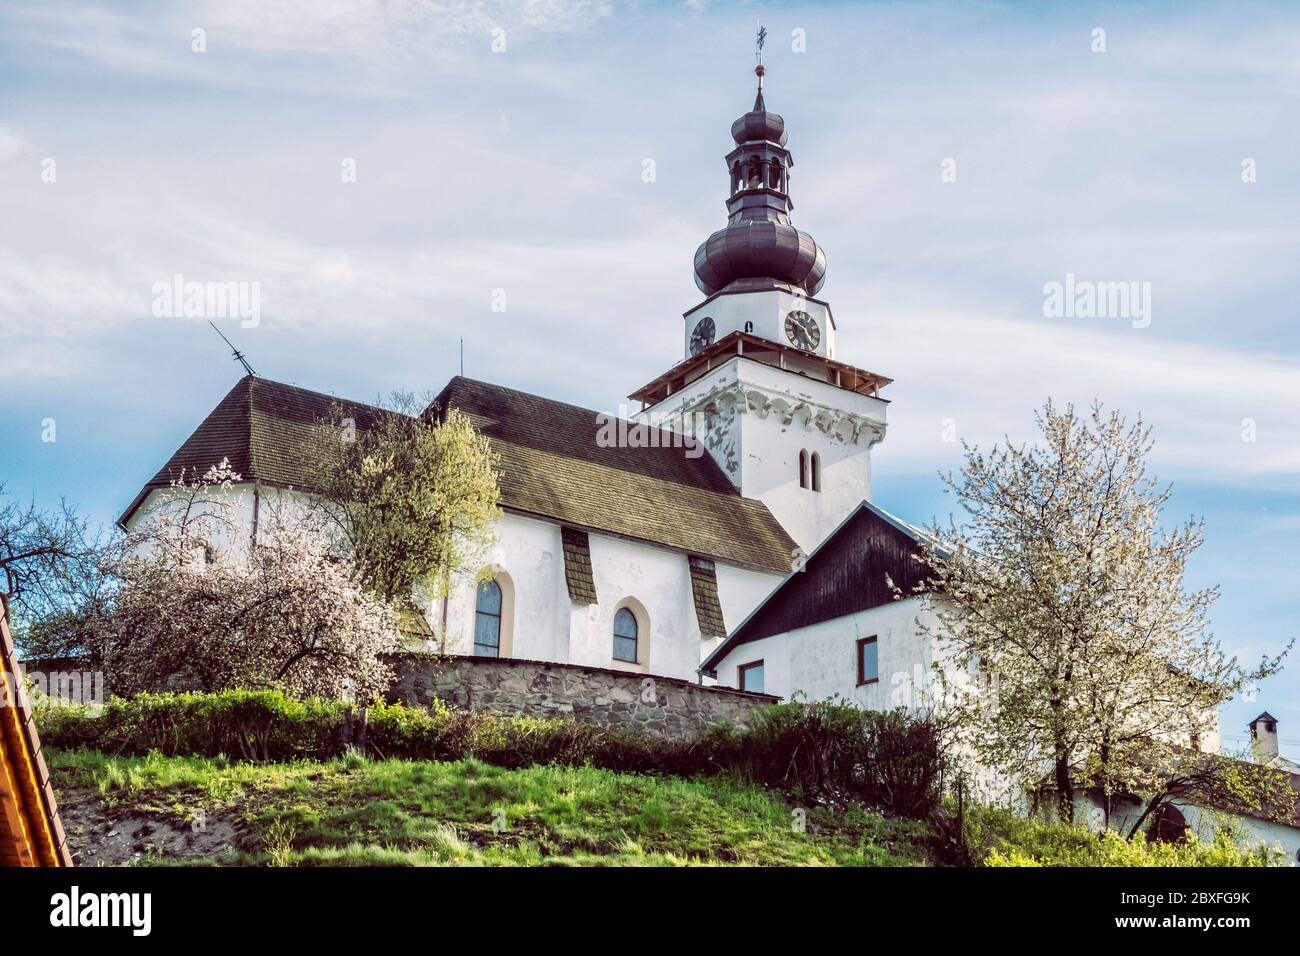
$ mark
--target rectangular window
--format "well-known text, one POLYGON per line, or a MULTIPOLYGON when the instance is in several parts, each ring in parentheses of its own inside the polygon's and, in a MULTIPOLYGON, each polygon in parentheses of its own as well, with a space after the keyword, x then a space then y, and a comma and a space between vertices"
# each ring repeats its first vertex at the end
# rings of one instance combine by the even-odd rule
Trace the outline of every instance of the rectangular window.
POLYGON ((857 640, 856 650, 857 686, 876 682, 879 676, 878 671, 878 645, 876 635, 857 640))
POLYGON ((764 660, 759 660, 738 666, 738 686, 740 690, 756 693, 765 693, 764 666, 764 660))

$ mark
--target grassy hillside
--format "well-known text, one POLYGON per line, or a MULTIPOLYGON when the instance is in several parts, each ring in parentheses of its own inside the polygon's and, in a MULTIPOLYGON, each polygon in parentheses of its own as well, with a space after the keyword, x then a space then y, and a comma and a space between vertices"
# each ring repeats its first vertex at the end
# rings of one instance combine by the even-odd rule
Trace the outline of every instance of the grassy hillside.
POLYGON ((915 865, 925 863, 926 828, 917 822, 892 820, 856 807, 840 813, 809 807, 800 832, 798 809, 771 792, 723 777, 686 780, 579 767, 537 766, 508 770, 471 759, 450 762, 359 759, 260 764, 194 757, 113 757, 90 751, 51 752, 51 768, 79 863, 311 865, 915 865))
POLYGON ((960 824, 944 803, 938 776, 944 762, 933 726, 897 712, 884 715, 833 702, 783 704, 768 709, 745 730, 723 728, 690 743, 614 732, 568 721, 507 717, 436 707, 378 704, 369 710, 367 759, 341 743, 347 712, 340 702, 293 700, 273 691, 231 691, 218 694, 158 694, 111 701, 101 714, 54 707, 39 714, 65 826, 80 864, 381 865, 921 865, 932 863, 1032 866, 1270 865, 1286 858, 1259 846, 1244 851, 1225 829, 1208 846, 1195 839, 1157 844, 1022 818, 1005 810, 969 805, 960 824))

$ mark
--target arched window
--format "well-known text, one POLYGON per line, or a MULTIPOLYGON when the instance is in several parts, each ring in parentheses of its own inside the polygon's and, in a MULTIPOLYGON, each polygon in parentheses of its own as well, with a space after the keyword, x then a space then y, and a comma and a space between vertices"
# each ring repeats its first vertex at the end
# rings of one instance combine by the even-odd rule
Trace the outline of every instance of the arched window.
POLYGON ((801 450, 799 454, 799 483, 801 488, 808 488, 808 458, 806 450, 801 450))
POLYGON ((778 158, 770 162, 769 169, 768 184, 770 188, 779 190, 781 186, 782 172, 783 168, 778 158))
POLYGON ((743 188, 743 178, 742 167, 738 160, 731 166, 731 191, 733 194, 743 188))
POLYGON ((499 657, 501 648, 502 596, 501 588, 495 580, 489 579, 481 583, 477 588, 473 656, 499 657))
POLYGON ((623 607, 616 612, 613 625, 613 656, 615 660, 631 663, 638 663, 638 625, 636 617, 630 609, 623 607))
POLYGON ((756 156, 750 159, 748 174, 748 188, 755 189, 763 187, 763 162, 756 156))
POLYGON ((815 452, 811 455, 810 470, 810 486, 813 491, 818 492, 821 490, 820 485, 820 458, 819 453, 815 452))

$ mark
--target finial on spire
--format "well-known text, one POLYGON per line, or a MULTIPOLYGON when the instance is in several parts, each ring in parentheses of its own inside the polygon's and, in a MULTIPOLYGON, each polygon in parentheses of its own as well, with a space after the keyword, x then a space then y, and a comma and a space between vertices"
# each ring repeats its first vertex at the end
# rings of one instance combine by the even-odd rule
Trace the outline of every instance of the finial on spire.
POLYGON ((762 61, 762 52, 768 31, 760 23, 757 28, 756 41, 756 64, 755 73, 757 77, 757 96, 754 111, 765 111, 762 95, 763 79, 766 71, 762 61))

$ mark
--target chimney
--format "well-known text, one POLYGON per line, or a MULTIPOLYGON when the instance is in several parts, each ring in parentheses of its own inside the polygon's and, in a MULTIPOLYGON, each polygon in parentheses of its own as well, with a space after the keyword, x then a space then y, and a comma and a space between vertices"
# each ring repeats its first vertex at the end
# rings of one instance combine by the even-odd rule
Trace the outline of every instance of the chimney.
POLYGON ((1277 728, 1277 719, 1266 711, 1258 716, 1249 723, 1251 738, 1251 749, 1255 762, 1262 764, 1266 764, 1271 760, 1279 756, 1279 748, 1277 728))

